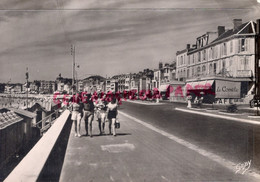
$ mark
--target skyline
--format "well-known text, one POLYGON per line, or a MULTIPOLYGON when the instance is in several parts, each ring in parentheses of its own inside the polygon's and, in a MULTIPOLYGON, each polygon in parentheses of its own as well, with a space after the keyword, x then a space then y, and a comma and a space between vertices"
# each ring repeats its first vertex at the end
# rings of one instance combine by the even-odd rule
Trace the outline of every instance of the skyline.
POLYGON ((185 48, 186 44, 194 44, 197 37, 208 31, 217 31, 217 26, 221 25, 229 29, 233 28, 232 19, 241 18, 243 22, 260 19, 260 4, 255 0, 245 0, 241 1, 231 0, 206 1, 202 0, 188 0, 184 2, 180 0, 173 1, 167 0, 158 1, 119 0, 82 2, 78 0, 73 1, 57 0, 47 0, 41 3, 34 1, 5 0, 0 2, 0 31, 3 36, 1 40, 2 46, 0 50, 0 82, 8 82, 11 77, 12 82, 25 82, 26 67, 29 67, 30 80, 55 80, 59 73, 64 77, 72 77, 72 67, 71 44, 76 45, 76 62, 81 67, 77 70, 79 79, 85 78, 90 74, 100 75, 104 77, 118 74, 139 72, 146 68, 155 69, 160 61, 167 62, 173 61, 176 56, 176 52, 185 48))

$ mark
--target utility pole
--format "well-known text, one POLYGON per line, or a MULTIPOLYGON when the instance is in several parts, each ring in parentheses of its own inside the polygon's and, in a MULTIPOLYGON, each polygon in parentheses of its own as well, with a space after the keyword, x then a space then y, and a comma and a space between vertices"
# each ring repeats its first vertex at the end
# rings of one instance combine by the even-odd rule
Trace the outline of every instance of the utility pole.
POLYGON ((71 54, 73 58, 72 61, 72 96, 74 93, 74 86, 75 82, 74 84, 75 78, 75 45, 72 44, 71 47, 71 54))
POLYGON ((27 92, 26 98, 26 102, 27 108, 28 110, 28 79, 29 79, 28 66, 26 69, 26 91, 27 89, 26 94, 27 92))

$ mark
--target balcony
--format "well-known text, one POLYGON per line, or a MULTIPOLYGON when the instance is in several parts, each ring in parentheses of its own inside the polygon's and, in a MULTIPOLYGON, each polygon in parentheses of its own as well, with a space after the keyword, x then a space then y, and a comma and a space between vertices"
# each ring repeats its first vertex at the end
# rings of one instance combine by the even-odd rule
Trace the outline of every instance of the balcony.
POLYGON ((250 70, 237 70, 236 78, 237 77, 251 77, 252 75, 252 71, 250 70))

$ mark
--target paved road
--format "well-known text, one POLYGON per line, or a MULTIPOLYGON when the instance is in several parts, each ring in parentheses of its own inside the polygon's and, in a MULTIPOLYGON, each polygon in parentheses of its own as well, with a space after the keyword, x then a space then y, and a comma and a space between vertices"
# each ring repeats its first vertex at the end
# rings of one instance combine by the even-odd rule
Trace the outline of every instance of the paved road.
MULTIPOLYGON (((116 181, 120 182, 129 181, 137 182, 146 181, 152 182, 169 181, 258 181, 245 175, 237 174, 233 171, 195 152, 180 144, 141 124, 120 114, 121 127, 116 138, 110 135, 100 136, 96 135, 92 138, 84 136, 80 138, 74 137, 74 130, 72 128, 61 174, 60 181, 86 181, 99 182, 116 181)), ((159 108, 153 107, 145 107, 127 103, 119 109, 122 111, 134 112, 134 116, 141 117, 142 115, 134 111, 134 108, 138 109, 142 108, 149 113, 143 113, 144 116, 154 112, 159 108)), ((94 134, 98 134, 97 122, 94 122, 94 134)), ((161 106, 163 111, 167 106, 161 106)), ((149 121, 147 122, 152 122, 151 117, 149 121)), ((160 126, 166 127, 166 124, 160 126)), ((162 115, 161 111, 158 115, 162 115)), ((164 119, 160 122, 164 123, 164 119)))
POLYGON ((162 105, 144 105, 127 102, 124 102, 120 107, 121 111, 142 120, 147 122, 179 137, 189 142, 212 152, 232 161, 236 163, 244 162, 252 159, 253 141, 253 134, 260 131, 260 127, 254 127, 248 124, 243 124, 228 120, 215 118, 193 114, 189 114, 175 110, 175 107, 183 107, 187 105, 179 103, 170 103, 162 105))

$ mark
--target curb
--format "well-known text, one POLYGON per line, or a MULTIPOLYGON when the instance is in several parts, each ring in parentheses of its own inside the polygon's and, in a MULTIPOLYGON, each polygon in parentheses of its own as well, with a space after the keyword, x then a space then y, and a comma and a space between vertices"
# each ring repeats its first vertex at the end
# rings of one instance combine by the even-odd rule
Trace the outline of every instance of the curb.
POLYGON ((145 105, 163 105, 166 103, 159 103, 161 102, 157 103, 149 102, 135 101, 128 100, 123 102, 128 102, 133 103, 145 105))
POLYGON ((258 120, 253 120, 245 119, 237 118, 225 115, 220 115, 211 113, 201 112, 193 110, 179 108, 175 108, 175 110, 189 113, 202 115, 206 116, 210 116, 211 117, 225 119, 234 121, 242 123, 253 124, 251 125, 256 125, 260 126, 260 120, 256 121, 258 120))

